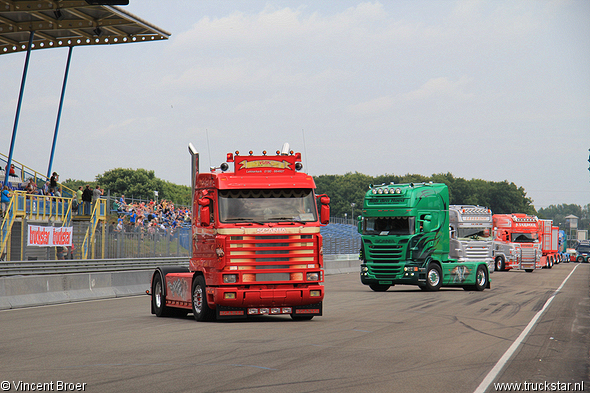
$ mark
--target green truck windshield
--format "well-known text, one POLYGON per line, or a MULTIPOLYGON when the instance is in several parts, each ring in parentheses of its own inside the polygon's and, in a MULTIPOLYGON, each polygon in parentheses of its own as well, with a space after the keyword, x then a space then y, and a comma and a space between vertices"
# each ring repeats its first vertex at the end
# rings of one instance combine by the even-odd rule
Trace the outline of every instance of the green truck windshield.
POLYGON ((415 232, 415 217, 385 217, 373 218, 364 218, 363 234, 368 235, 413 235, 415 232))
POLYGON ((219 190, 219 211, 220 221, 224 223, 255 222, 259 223, 288 221, 313 222, 317 220, 317 213, 314 196, 311 189, 234 189, 232 190, 219 190))

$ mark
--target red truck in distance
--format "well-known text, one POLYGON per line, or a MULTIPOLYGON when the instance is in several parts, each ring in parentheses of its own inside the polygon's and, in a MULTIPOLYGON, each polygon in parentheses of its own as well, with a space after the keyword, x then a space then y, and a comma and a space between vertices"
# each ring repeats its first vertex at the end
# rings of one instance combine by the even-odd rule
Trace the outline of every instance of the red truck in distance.
POLYGON ((245 319, 250 316, 263 315, 288 315, 295 320, 308 320, 321 315, 324 296, 323 248, 320 226, 329 223, 329 197, 314 194, 315 184, 312 176, 302 172, 301 154, 290 151, 287 143, 274 155, 267 155, 266 150, 260 155, 241 155, 238 151, 227 154, 226 162, 206 173, 199 173, 199 154, 190 143, 188 148, 192 158, 192 254, 188 267, 159 267, 153 273, 151 283, 151 311, 158 316, 185 315, 192 312, 196 320, 245 319), (233 163, 234 171, 228 171, 229 163, 233 163), (318 198, 320 203, 319 215, 317 207, 318 198))
POLYGON ((559 227, 553 225, 553 221, 546 219, 539 219, 539 233, 538 237, 540 238, 542 254, 540 264, 542 267, 551 268, 556 264, 560 262, 559 247, 559 227))
POLYGON ((493 224, 495 233, 494 246, 495 269, 500 271, 514 269, 520 269, 530 272, 540 267, 541 253, 541 245, 539 241, 539 221, 537 217, 524 214, 493 214, 493 224))

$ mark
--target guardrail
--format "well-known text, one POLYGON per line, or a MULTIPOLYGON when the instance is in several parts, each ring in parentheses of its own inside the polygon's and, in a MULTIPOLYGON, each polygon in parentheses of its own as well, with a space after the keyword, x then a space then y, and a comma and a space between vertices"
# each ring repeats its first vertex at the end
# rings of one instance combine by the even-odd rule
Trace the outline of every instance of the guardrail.
POLYGON ((164 258, 158 257, 156 258, 111 259, 89 260, 60 260, 38 261, 0 262, 0 277, 13 276, 41 275, 60 274, 106 272, 113 272, 143 270, 149 270, 154 269, 159 266, 188 266, 189 262, 189 257, 176 257, 164 258))

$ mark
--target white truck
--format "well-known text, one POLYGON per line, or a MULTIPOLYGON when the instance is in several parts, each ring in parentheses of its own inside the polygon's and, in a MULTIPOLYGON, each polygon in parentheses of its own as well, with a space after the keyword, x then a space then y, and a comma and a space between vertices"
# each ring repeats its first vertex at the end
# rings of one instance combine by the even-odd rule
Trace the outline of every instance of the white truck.
POLYGON ((485 261, 491 274, 494 270, 493 245, 493 226, 492 213, 490 209, 486 207, 471 205, 449 205, 450 248, 449 253, 450 257, 456 259, 460 262, 471 261, 485 261))

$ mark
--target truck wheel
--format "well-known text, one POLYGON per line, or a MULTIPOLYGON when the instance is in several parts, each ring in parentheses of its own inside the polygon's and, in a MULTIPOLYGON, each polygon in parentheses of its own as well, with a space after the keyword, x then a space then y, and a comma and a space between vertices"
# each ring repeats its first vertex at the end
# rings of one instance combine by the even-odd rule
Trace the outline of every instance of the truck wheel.
POLYGON ((486 268, 485 270, 485 267, 480 265, 477 269, 476 274, 476 281, 474 286, 473 289, 477 291, 482 291, 486 288, 488 281, 488 273, 486 268))
POLYGON ((505 261, 503 256, 498 256, 495 260, 495 271, 503 271, 505 268, 505 261))
POLYGON ((203 276, 196 276, 193 282, 192 291, 192 309, 194 318, 198 321, 210 321, 214 319, 215 315, 213 310, 209 308, 207 301, 205 280, 204 280, 203 276))
POLYGON ((426 291, 438 291, 442 284, 442 272, 441 267, 434 263, 430 263, 428 266, 427 271, 425 286, 422 288, 426 291))
POLYGON ((387 291, 390 287, 390 285, 382 284, 370 284, 369 286, 373 291, 378 292, 383 292, 387 291))
POLYGON ((580 256, 577 257, 577 262, 579 263, 583 263, 584 261, 584 257, 580 255, 580 256))
POLYGON ((171 315, 171 310, 165 305, 166 301, 163 291, 163 282, 161 274, 157 273, 154 278, 152 284, 152 305, 154 312, 157 317, 163 317, 171 315))

